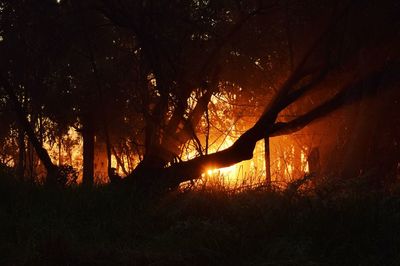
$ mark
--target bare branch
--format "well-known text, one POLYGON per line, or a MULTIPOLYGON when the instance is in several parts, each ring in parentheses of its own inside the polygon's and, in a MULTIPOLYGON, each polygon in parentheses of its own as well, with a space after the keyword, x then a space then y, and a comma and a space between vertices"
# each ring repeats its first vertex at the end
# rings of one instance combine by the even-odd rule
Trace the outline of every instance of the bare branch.
POLYGON ((289 122, 283 123, 275 123, 269 133, 270 137, 289 134, 300 130, 310 123, 314 122, 323 117, 346 105, 354 103, 364 97, 372 96, 374 93, 376 88, 379 87, 379 83, 383 75, 386 73, 387 67, 379 71, 373 73, 366 78, 361 80, 354 84, 349 85, 344 88, 333 97, 308 112, 289 122))

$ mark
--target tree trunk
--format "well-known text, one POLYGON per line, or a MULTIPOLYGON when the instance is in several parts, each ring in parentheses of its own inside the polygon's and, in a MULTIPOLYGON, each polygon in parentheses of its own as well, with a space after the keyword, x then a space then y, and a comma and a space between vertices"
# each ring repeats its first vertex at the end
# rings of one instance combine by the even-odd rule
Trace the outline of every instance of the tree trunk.
POLYGON ((83 127, 82 131, 83 145, 83 179, 82 181, 84 186, 92 186, 94 181, 94 139, 95 137, 94 132, 94 128, 93 123, 91 118, 85 118, 83 127))
POLYGON ((317 147, 313 147, 311 150, 309 155, 307 159, 308 161, 309 167, 309 171, 310 173, 318 178, 320 177, 320 155, 319 148, 317 147))
POLYGON ((293 176, 294 178, 298 178, 302 177, 304 173, 302 172, 301 149, 301 145, 299 144, 297 145, 293 145, 292 149, 293 149, 292 157, 293 163, 293 176))
POLYGON ((61 166, 63 162, 62 161, 62 156, 61 152, 62 148, 62 136, 61 133, 59 137, 58 135, 58 165, 61 166))
POLYGON ((265 157, 265 163, 266 181, 265 179, 266 183, 267 186, 271 186, 271 181, 272 183, 271 177, 270 160, 271 162, 270 153, 270 144, 269 137, 265 137, 264 139, 265 157))
POLYGON ((25 134, 24 130, 20 127, 18 133, 18 150, 19 148, 17 171, 17 175, 20 180, 24 180, 25 164, 25 134))

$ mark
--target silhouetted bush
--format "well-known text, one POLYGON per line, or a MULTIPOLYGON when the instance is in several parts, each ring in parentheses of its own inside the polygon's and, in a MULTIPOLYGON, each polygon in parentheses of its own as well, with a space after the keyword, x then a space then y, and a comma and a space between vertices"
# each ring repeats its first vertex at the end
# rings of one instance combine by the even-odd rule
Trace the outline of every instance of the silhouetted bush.
POLYGON ((62 165, 58 167, 59 173, 58 182, 63 185, 76 185, 77 183, 78 175, 78 171, 75 169, 70 165, 62 165))

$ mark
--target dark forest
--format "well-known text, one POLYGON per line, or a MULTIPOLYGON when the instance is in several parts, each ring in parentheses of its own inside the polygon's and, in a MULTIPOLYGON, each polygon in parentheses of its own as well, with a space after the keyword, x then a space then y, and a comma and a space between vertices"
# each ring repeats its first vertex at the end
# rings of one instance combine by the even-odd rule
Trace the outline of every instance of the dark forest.
POLYGON ((268 0, 41 0, 0 1, 0 265, 400 265, 400 3, 396 0, 339 0, 272 1, 268 0))

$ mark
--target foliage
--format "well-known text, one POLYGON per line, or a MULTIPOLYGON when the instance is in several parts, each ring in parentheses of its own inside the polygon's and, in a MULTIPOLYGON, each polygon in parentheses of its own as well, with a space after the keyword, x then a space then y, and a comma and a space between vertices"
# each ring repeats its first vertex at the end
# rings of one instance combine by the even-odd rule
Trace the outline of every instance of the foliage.
POLYGON ((76 185, 77 183, 78 175, 78 171, 75 169, 70 165, 63 165, 58 167, 59 178, 58 182, 61 184, 66 185, 76 185))

